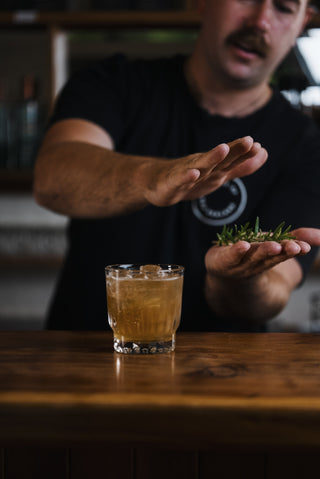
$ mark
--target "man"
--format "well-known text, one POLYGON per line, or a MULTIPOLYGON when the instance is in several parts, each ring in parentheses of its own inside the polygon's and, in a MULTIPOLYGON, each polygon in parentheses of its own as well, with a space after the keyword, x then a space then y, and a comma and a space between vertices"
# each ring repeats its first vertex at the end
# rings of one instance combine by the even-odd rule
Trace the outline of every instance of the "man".
POLYGON ((65 88, 59 100, 36 164, 34 190, 36 199, 40 204, 72 218, 69 230, 70 246, 49 317, 48 327, 55 329, 105 329, 107 321, 103 267, 111 263, 177 263, 186 266, 181 330, 264 331, 265 323, 285 306, 293 289, 300 284, 314 257, 309 247, 320 245, 319 196, 317 181, 320 145, 319 133, 310 120, 301 116, 269 84, 272 73, 291 48, 312 14, 312 6, 305 0, 198 0, 203 20, 197 43, 190 58, 178 57, 166 60, 129 62, 123 56, 116 56, 76 75, 65 88), (223 224, 254 222, 258 215, 263 228, 269 229, 284 220, 295 227, 295 240, 254 244, 242 241, 230 246, 211 246, 223 224))

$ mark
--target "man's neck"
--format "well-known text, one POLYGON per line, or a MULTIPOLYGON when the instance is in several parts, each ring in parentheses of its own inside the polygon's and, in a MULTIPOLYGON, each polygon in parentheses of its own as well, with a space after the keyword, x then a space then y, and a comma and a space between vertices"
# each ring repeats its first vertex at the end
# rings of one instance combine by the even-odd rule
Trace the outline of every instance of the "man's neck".
POLYGON ((192 56, 187 61, 185 65, 185 77, 189 88, 199 106, 213 115, 219 115, 227 117, 244 117, 253 113, 264 106, 268 102, 272 95, 272 88, 266 83, 256 86, 241 88, 227 86, 224 82, 220 82, 216 79, 203 74, 201 67, 198 63, 196 57, 192 56))

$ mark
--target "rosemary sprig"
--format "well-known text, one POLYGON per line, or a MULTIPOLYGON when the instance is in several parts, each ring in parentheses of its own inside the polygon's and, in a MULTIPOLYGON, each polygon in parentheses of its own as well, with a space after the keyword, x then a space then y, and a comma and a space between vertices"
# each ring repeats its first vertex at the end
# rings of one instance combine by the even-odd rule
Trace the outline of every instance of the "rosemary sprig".
POLYGON ((225 224, 221 232, 217 234, 218 241, 215 241, 219 246, 230 245, 242 240, 250 243, 255 242, 273 241, 280 242, 286 239, 295 239, 295 236, 292 235, 290 231, 291 229, 291 225, 284 229, 285 223, 284 221, 278 225, 274 231, 270 230, 267 232, 263 232, 259 226, 259 217, 257 217, 253 229, 248 222, 241 226, 235 225, 229 228, 225 224))

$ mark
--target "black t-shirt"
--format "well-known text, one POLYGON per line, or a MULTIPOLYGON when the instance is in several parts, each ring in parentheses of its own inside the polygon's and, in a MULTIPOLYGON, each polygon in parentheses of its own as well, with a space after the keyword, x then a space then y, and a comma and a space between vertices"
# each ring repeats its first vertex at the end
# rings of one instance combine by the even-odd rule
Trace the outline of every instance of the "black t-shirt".
MULTIPOLYGON (((158 156, 168 159, 208 150, 220 143, 230 141, 249 134, 268 150, 269 156, 265 165, 252 175, 231 181, 212 194, 194 201, 185 201, 171 207, 162 208, 150 206, 134 213, 109 219, 71 219, 68 231, 69 247, 49 315, 48 327, 54 329, 72 329, 99 330, 108 328, 104 270, 105 265, 116 263, 172 263, 185 265, 184 296, 180 330, 202 331, 227 330, 255 330, 253 326, 220 320, 209 309, 203 296, 203 285, 205 273, 204 256, 224 224, 242 224, 249 221, 253 224, 258 215, 262 229, 269 230, 284 220, 287 225, 320 227, 320 195, 319 188, 320 133, 311 120, 292 108, 279 92, 275 91, 271 100, 260 110, 244 118, 227 118, 217 115, 211 115, 197 105, 186 84, 183 72, 185 58, 181 56, 167 59, 128 61, 123 55, 116 55, 72 76, 60 96, 51 122, 69 118, 87 119, 105 129, 112 137, 117 151, 140 155, 158 156)), ((315 254, 315 250, 299 260, 305 273, 310 266, 315 254)))

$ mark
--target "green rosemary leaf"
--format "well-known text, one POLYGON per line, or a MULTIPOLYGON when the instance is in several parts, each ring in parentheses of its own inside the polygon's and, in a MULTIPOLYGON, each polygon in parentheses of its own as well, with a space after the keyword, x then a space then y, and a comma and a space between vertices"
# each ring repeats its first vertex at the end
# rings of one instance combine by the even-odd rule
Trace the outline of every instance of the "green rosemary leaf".
POLYGON ((259 230, 259 217, 257 217, 255 222, 254 233, 257 234, 258 234, 259 230))
POLYGON ((283 222, 279 224, 276 228, 273 233, 273 238, 276 239, 281 236, 283 225, 284 227, 285 222, 283 222))
POLYGON ((248 222, 247 223, 246 222, 244 226, 243 224, 241 228, 243 232, 246 232, 248 230, 250 223, 248 222))
POLYGON ((234 227, 228 227, 224 225, 221 233, 217 233, 217 242, 219 246, 228 245, 236 242, 242 240, 249 242, 276 241, 280 242, 285 239, 296 239, 291 233, 291 225, 284 230, 283 230, 285 223, 284 221, 277 226, 274 231, 270 230, 267 232, 262 232, 259 226, 259 216, 256 219, 254 228, 250 227, 249 222, 239 226, 234 224, 234 227))

